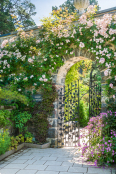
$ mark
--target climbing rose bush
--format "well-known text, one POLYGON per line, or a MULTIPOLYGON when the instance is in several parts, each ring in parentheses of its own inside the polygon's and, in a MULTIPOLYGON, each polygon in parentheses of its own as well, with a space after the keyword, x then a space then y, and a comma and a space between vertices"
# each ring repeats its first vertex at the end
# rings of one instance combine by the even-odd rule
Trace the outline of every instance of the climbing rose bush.
POLYGON ((110 74, 111 78, 108 82, 109 86, 106 90, 111 92, 108 95, 114 99, 115 94, 116 78, 115 80, 116 74, 115 68, 116 62, 116 53, 115 49, 116 39, 116 15, 106 14, 100 19, 94 17, 97 7, 95 6, 89 6, 86 13, 82 14, 80 17, 74 13, 70 16, 68 13, 64 14, 64 19, 61 13, 62 9, 53 12, 50 18, 43 19, 43 25, 40 30, 37 38, 35 38, 32 31, 28 34, 21 30, 20 29, 17 35, 17 38, 15 37, 9 40, 5 40, 1 45, 0 56, 0 72, 2 76, 0 81, 2 85, 13 81, 15 88, 19 91, 23 91, 25 83, 25 86, 32 86, 32 88, 36 90, 42 85, 46 88, 48 87, 48 84, 51 80, 51 74, 64 64, 64 56, 69 55, 75 56, 74 46, 75 47, 86 50, 92 53, 94 57, 94 62, 95 62, 105 69, 104 74, 107 78, 110 74), (74 21, 78 21, 78 25, 72 22, 74 21), (18 72, 17 70, 19 66, 20 67, 18 72), (57 21, 55 20, 57 17, 57 21))

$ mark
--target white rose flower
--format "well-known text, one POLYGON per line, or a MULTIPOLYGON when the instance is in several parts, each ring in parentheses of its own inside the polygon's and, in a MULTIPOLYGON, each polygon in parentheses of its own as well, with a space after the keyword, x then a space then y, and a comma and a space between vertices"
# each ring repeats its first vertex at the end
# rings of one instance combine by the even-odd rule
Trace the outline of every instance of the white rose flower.
POLYGON ((44 82, 47 82, 49 80, 45 79, 44 78, 44 82))
POLYGON ((43 81, 43 79, 41 78, 38 80, 43 81))
POLYGON ((21 91, 21 89, 18 89, 18 91, 21 91))
POLYGON ((33 63, 33 59, 29 58, 28 61, 29 63, 33 63))
POLYGON ((81 47, 81 48, 85 47, 84 43, 82 42, 80 42, 79 47, 81 47))
POLYGON ((45 75, 42 75, 42 78, 45 78, 45 75))
POLYGON ((31 75, 30 78, 33 78, 35 76, 31 75))

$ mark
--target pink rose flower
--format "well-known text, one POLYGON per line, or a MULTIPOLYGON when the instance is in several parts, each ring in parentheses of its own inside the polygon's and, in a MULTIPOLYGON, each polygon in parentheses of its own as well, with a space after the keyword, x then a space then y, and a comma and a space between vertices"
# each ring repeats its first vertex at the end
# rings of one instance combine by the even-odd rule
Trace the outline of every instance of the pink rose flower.
POLYGON ((112 88, 113 88, 113 84, 111 82, 109 86, 112 88))
POLYGON ((79 47, 83 48, 84 46, 85 48, 85 44, 82 42, 80 42, 79 47))
POLYGON ((105 61, 105 59, 104 58, 100 58, 99 63, 103 64, 105 61))
POLYGON ((36 43, 40 43, 40 40, 37 40, 36 43))
POLYGON ((81 17, 79 18, 79 22, 82 24, 86 24, 87 22, 87 16, 85 14, 81 15, 81 17))
POLYGON ((87 26, 89 29, 92 25, 93 27, 93 23, 90 19, 88 22, 87 20, 87 26))
POLYGON ((108 76, 109 72, 108 74, 108 70, 105 70, 104 73, 105 76, 108 76))
POLYGON ((8 42, 8 40, 4 40, 1 45, 1 49, 2 47, 3 49, 8 42))

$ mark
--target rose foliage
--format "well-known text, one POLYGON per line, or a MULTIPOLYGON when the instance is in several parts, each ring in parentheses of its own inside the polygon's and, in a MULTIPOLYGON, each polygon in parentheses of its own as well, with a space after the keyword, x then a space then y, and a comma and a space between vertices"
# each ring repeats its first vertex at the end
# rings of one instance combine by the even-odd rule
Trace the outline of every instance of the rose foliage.
POLYGON ((70 15, 64 14, 64 18, 60 13, 61 9, 53 12, 53 16, 48 20, 43 20, 43 26, 40 28, 37 39, 32 33, 27 34, 23 31, 19 31, 17 37, 9 40, 4 40, 1 45, 0 56, 0 66, 1 80, 0 85, 10 84, 11 80, 14 83, 15 87, 19 92, 23 92, 25 88, 32 87, 36 89, 42 85, 46 88, 50 85, 46 82, 51 81, 51 74, 58 68, 63 65, 64 61, 63 56, 66 55, 75 55, 74 50, 71 46, 72 44, 81 49, 85 49, 93 53, 96 63, 100 64, 105 70, 104 75, 106 76, 110 75, 109 86, 107 90, 110 90, 110 94, 115 99, 114 88, 116 84, 116 73, 115 69, 116 61, 116 54, 115 50, 116 38, 115 40, 116 32, 116 15, 106 14, 100 19, 94 17, 96 10, 96 6, 89 6, 86 13, 79 17, 78 24, 73 21, 77 21, 77 16, 74 14, 70 15))

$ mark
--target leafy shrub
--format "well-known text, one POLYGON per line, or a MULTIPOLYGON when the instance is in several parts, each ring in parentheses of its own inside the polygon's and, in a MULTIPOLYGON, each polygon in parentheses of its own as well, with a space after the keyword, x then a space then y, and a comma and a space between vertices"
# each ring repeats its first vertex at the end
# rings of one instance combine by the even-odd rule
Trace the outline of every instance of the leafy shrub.
POLYGON ((11 123, 10 119, 9 119, 11 114, 10 111, 6 110, 0 110, 0 127, 4 128, 5 127, 9 125, 11 125, 11 123))
POLYGON ((28 131, 24 134, 24 138, 28 138, 26 137, 30 138, 33 137, 32 133, 28 131))
POLYGON ((104 135, 110 136, 110 134, 111 130, 112 130, 116 131, 116 112, 109 111, 104 115, 107 115, 103 118, 103 122, 104 122, 106 126, 104 128, 103 135, 106 136, 104 135))
POLYGON ((5 153, 9 148, 11 143, 10 140, 9 132, 6 130, 0 133, 0 155, 5 153))
POLYGON ((9 150, 11 150, 16 149, 17 151, 17 147, 19 144, 24 142, 24 136, 21 134, 15 137, 13 136, 10 138, 11 144, 9 148, 9 150))
POLYGON ((41 114, 36 114, 33 119, 34 127, 36 128, 35 131, 35 135, 36 141, 41 142, 39 143, 44 143, 46 140, 48 130, 49 126, 48 127, 49 124, 47 120, 47 118, 45 114, 43 113, 39 113, 41 114))
POLYGON ((29 113, 25 111, 23 112, 13 111, 14 115, 13 113, 12 120, 15 121, 15 127, 19 129, 19 133, 22 133, 25 125, 26 124, 29 119, 30 121, 31 116, 32 117, 30 113, 29 115, 29 113))
POLYGON ((25 142, 28 143, 32 143, 33 135, 31 134, 32 133, 27 131, 24 135, 25 140, 26 138, 25 142))
POLYGON ((46 142, 47 135, 49 126, 49 123, 47 119, 48 115, 52 114, 53 110, 54 110, 54 106, 53 103, 55 99, 57 94, 56 91, 55 86, 52 86, 52 89, 47 89, 43 88, 42 91, 42 98, 43 98, 42 102, 36 104, 33 110, 32 115, 32 123, 34 127, 35 131, 34 134, 35 132, 35 138, 36 142, 42 143, 46 142))
POLYGON ((14 101, 18 100, 26 105, 29 103, 29 99, 25 96, 21 94, 16 91, 13 91, 5 89, 0 88, 0 99, 5 100, 3 99, 8 100, 16 100, 14 101))
POLYGON ((32 143, 32 141, 33 137, 27 137, 25 142, 28 143, 32 143))

